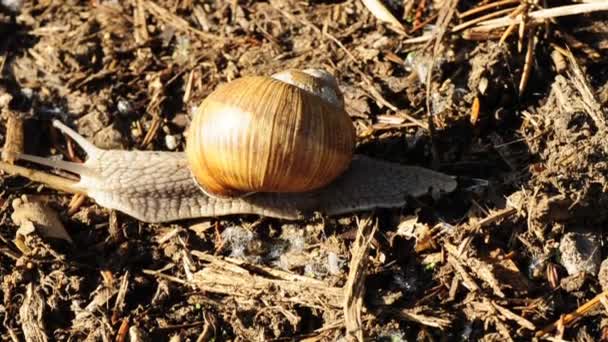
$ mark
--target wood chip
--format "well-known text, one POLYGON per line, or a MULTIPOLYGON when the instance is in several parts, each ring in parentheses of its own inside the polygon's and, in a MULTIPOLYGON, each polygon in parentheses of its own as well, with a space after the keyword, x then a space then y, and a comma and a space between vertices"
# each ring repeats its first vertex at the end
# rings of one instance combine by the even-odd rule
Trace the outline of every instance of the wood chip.
POLYGON ((377 228, 377 224, 372 224, 371 219, 366 219, 358 223, 358 229, 356 239, 352 248, 352 254, 348 279, 344 287, 344 302, 343 304, 344 318, 347 336, 358 341, 364 341, 361 316, 365 291, 365 281, 367 269, 369 249, 375 232, 377 228))
POLYGON ((43 237, 55 238, 64 240, 73 243, 73 241, 65 229, 57 214, 54 210, 40 202, 36 201, 30 201, 25 195, 21 198, 15 199, 12 204, 14 211, 11 217, 14 223, 20 226, 19 232, 23 235, 26 235, 34 229, 43 237))

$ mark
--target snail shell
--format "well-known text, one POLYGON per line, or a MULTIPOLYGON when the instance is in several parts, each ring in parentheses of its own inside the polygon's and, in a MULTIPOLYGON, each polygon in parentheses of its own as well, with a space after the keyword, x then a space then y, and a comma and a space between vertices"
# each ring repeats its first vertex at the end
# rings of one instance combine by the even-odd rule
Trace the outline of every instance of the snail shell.
POLYGON ((217 89, 206 98, 194 114, 186 144, 186 152, 192 174, 197 182, 206 193, 219 197, 232 197, 254 192, 304 192, 322 188, 344 173, 351 163, 355 144, 355 131, 351 120, 344 108, 342 95, 334 78, 326 72, 313 69, 302 70, 288 70, 269 77, 244 77, 225 84, 217 89))

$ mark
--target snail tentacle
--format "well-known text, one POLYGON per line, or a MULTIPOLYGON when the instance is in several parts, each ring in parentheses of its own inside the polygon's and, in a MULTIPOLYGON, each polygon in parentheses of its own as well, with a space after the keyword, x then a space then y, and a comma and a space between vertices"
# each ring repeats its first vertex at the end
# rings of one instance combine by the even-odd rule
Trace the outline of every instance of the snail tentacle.
POLYGON ((87 155, 87 160, 83 163, 76 163, 68 161, 51 159, 23 153, 16 155, 17 159, 23 160, 73 173, 79 176, 80 180, 73 185, 77 192, 83 192, 86 194, 88 189, 96 187, 101 181, 100 165, 99 160, 104 151, 94 145, 81 135, 64 124, 57 120, 53 120, 53 126, 72 139, 76 144, 82 148, 87 155))
POLYGON ((57 120, 53 120, 53 126, 59 129, 63 133, 73 139, 76 144, 82 148, 88 156, 89 163, 76 163, 62 160, 58 160, 41 157, 35 155, 20 153, 14 156, 19 160, 23 160, 73 173, 79 176, 95 177, 97 174, 94 168, 90 166, 96 160, 103 150, 98 148, 81 135, 59 121, 57 120))
POLYGON ((53 126, 60 130, 63 133, 71 138, 76 144, 82 148, 87 155, 91 158, 96 158, 103 150, 97 147, 89 141, 84 137, 69 127, 58 120, 53 120, 52 122, 53 126))

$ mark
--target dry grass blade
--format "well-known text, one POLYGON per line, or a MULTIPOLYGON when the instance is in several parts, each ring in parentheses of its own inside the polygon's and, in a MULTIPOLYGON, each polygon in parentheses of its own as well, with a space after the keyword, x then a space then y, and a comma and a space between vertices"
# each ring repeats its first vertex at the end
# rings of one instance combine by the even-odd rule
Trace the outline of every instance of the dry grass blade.
POLYGON ((138 0, 136 8, 134 10, 134 18, 135 28, 134 35, 136 43, 140 44, 145 42, 149 40, 149 36, 145 19, 144 0, 138 0))
MULTIPOLYGON (((523 94, 526 89, 530 75, 531 75, 532 68, 534 64, 533 60, 534 58, 534 53, 537 39, 535 34, 536 30, 533 26, 530 31, 530 33, 527 42, 525 61, 523 68, 518 90, 520 95, 523 94)), ((524 35, 520 35, 521 38, 524 35)))
MULTIPOLYGON (((574 15, 590 13, 600 11, 608 11, 608 2, 594 2, 592 3, 587 3, 562 6, 534 11, 527 14, 530 23, 539 23, 546 19, 574 15)), ((507 26, 520 23, 523 19, 522 15, 514 18, 507 16, 503 18, 493 19, 480 23, 480 29, 490 29, 507 26)))
POLYGON ((365 282, 368 259, 369 248, 375 232, 377 228, 377 224, 372 224, 371 219, 368 218, 358 222, 358 229, 356 239, 352 248, 349 277, 344 287, 344 303, 343 307, 346 332, 349 337, 364 342, 364 338, 361 321, 361 315, 365 290, 365 282))
POLYGON ((572 53, 568 50, 567 55, 570 67, 569 73, 570 78, 576 87, 581 96, 581 101, 586 113, 589 115, 596 125, 599 130, 606 130, 606 115, 602 109, 601 105, 593 93, 585 75, 579 65, 576 59, 572 53))
POLYGON ((491 213, 486 217, 478 221, 470 223, 466 228, 472 231, 476 231, 483 227, 487 226, 512 215, 518 212, 516 208, 508 207, 509 208, 502 209, 491 213))
POLYGON ((161 126, 161 120, 158 116, 154 116, 149 130, 147 131, 145 136, 141 144, 141 147, 144 148, 148 146, 156 137, 161 126))
POLYGON ((495 8, 500 7, 506 5, 514 4, 518 4, 521 2, 518 0, 500 0, 502 1, 497 1, 488 3, 474 8, 470 10, 464 12, 458 15, 459 18, 462 19, 478 13, 482 12, 486 10, 495 8))
POLYGON ((380 20, 391 24, 404 31, 405 29, 398 19, 393 16, 393 15, 380 0, 362 0, 362 2, 375 17, 380 20))
POLYGON ((129 273, 127 270, 123 276, 121 280, 120 286, 117 294, 115 303, 112 312, 112 321, 113 323, 117 322, 122 315, 122 311, 124 310, 125 304, 126 295, 129 288, 129 273))
POLYGON ((485 20, 495 18, 507 13, 513 12, 513 8, 506 8, 508 9, 503 9, 495 11, 463 23, 455 26, 451 29, 451 32, 454 33, 458 32, 467 28, 473 26, 478 23, 485 21, 485 20))

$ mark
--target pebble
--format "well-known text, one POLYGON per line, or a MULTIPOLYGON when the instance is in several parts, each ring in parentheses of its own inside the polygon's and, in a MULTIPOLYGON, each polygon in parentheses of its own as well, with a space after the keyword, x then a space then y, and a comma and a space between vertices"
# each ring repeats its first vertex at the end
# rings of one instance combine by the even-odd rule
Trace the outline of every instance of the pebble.
POLYGON ((180 142, 180 135, 166 135, 165 138, 165 143, 166 147, 170 150, 176 150, 180 142))
POLYGON ((23 1, 21 0, 2 0, 0 3, 5 7, 16 13, 20 11, 22 6, 23 6, 23 1))
POLYGON ((78 132, 82 135, 86 137, 92 137, 110 124, 110 118, 108 114, 104 112, 94 110, 89 113, 81 117, 76 123, 76 128, 78 132))
POLYGON ((583 287, 587 278, 584 273, 580 273, 566 277, 565 277, 560 280, 560 287, 565 291, 571 294, 581 290, 583 287))
POLYGON ((561 254, 561 265, 565 267, 569 275, 574 275, 581 272, 585 272, 591 275, 597 275, 601 260, 600 242, 596 234, 588 233, 577 233, 571 232, 565 234, 562 238, 560 242, 559 250, 561 254))
POLYGON ((600 268, 598 275, 598 279, 603 291, 608 291, 608 258, 601 263, 600 268))
POLYGON ((93 144, 98 147, 104 149, 124 149, 124 146, 122 142, 122 134, 113 125, 109 125, 96 133, 92 140, 93 144))
POLYGON ((188 115, 184 114, 176 114, 174 118, 171 122, 175 125, 181 128, 185 128, 189 125, 190 121, 188 115))
POLYGON ((120 99, 117 103, 117 108, 120 114, 121 113, 123 115, 127 115, 131 113, 132 111, 132 107, 129 101, 122 99, 120 99))

